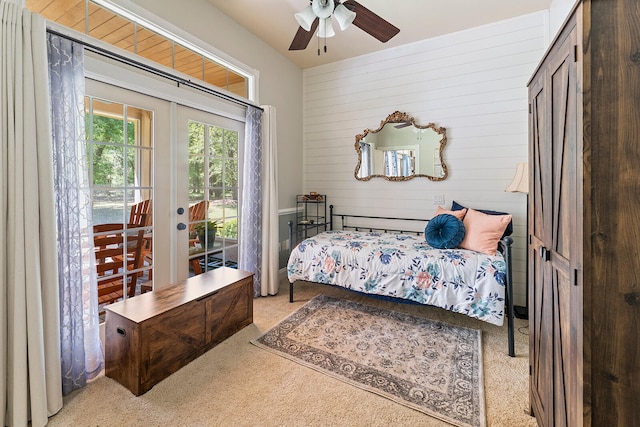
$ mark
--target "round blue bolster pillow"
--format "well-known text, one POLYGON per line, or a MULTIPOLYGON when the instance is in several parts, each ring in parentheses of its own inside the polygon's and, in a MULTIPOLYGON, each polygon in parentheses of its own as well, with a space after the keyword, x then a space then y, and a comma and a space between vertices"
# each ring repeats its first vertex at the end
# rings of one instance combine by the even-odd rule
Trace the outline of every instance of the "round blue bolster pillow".
POLYGON ((434 248, 441 249, 449 249, 456 248, 462 241, 465 235, 465 228, 463 223, 461 220, 450 214, 441 214, 432 218, 428 223, 425 229, 425 239, 428 244, 434 248))

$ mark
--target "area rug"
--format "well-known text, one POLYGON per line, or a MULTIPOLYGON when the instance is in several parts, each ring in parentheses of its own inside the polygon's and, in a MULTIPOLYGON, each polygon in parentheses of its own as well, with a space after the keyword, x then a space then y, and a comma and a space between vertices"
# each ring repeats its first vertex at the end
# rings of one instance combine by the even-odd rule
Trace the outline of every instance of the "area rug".
POLYGON ((260 337, 251 341, 255 345, 336 378, 457 426, 485 426, 486 422, 482 365, 481 331, 454 326, 385 309, 319 295, 260 337))

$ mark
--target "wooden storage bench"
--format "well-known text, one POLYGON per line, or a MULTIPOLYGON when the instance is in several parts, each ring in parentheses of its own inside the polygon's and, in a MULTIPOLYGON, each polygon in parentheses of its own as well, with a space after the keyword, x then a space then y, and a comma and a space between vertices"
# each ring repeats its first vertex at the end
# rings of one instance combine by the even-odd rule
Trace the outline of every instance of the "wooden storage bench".
POLYGON ((106 306, 106 322, 105 375, 119 382, 136 395, 142 395, 160 381, 249 324, 253 322, 253 274, 239 270, 223 267, 187 279, 180 283, 106 306))

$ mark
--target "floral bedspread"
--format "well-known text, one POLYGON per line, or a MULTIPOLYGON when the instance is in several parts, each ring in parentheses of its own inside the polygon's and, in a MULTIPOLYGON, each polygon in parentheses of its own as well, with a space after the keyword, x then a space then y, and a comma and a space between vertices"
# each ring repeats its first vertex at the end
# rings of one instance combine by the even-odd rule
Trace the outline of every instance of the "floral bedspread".
POLYGON ((402 298, 464 314, 497 325, 503 325, 506 278, 506 263, 501 253, 492 256, 464 249, 434 249, 427 244, 423 237, 415 235, 371 232, 327 231, 302 241, 291 253, 287 267, 289 281, 301 280, 334 285, 366 293, 402 298))

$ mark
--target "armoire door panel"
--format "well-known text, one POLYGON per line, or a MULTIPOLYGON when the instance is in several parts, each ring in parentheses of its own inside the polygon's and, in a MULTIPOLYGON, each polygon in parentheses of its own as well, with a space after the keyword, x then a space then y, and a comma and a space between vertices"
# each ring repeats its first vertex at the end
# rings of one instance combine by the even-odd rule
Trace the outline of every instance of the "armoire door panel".
MULTIPOLYGON (((531 368, 531 403, 533 411, 539 419, 545 419, 549 416, 552 408, 551 401, 547 398, 551 391, 550 387, 553 376, 553 335, 547 330, 550 323, 546 320, 553 316, 553 298, 551 287, 546 285, 551 281, 547 262, 539 255, 539 250, 533 249, 530 253, 530 278, 540 285, 532 289, 532 294, 530 311, 535 312, 536 316, 530 317, 530 349, 532 356, 530 360, 531 368)), ((534 247, 541 247, 532 245, 534 247)))
POLYGON ((576 217, 577 195, 576 171, 577 167, 576 137, 577 133, 575 119, 576 114, 577 90, 575 60, 575 32, 569 35, 558 52, 550 57, 550 82, 553 94, 551 98, 551 146, 553 189, 552 198, 553 224, 550 243, 554 298, 553 355, 553 426, 578 426, 581 415, 576 412, 577 392, 576 379, 578 375, 577 368, 578 364, 575 339, 571 332, 572 320, 575 315, 574 306, 579 295, 572 289, 576 254, 574 244, 578 234, 576 217))
POLYGON ((552 169, 553 191, 551 195, 553 208, 552 218, 553 222, 552 231, 553 250, 567 259, 571 258, 572 238, 575 234, 575 203, 576 197, 575 174, 576 167, 575 162, 575 140, 576 136, 575 121, 570 120, 571 115, 575 116, 576 112, 575 79, 575 69, 572 73, 573 57, 566 53, 557 56, 557 62, 550 77, 553 96, 551 97, 552 125, 551 135, 552 139, 552 169))
POLYGON ((548 140, 547 135, 546 95, 544 87, 544 75, 532 83, 529 88, 530 104, 529 131, 530 139, 529 156, 532 164, 530 168, 529 221, 528 229, 529 233, 529 283, 536 285, 530 286, 528 295, 530 331, 530 403, 532 412, 538 420, 547 420, 551 418, 549 394, 552 376, 552 337, 548 332, 545 317, 552 314, 552 302, 545 281, 545 261, 540 255, 544 249, 545 232, 546 205, 543 196, 544 154, 547 150, 544 144, 548 140))
POLYGON ((572 362, 571 319, 571 279, 565 276, 561 271, 555 270, 553 275, 554 323, 554 341, 553 345, 554 353, 553 393, 554 409, 554 426, 563 427, 572 425, 569 420, 569 411, 568 404, 571 400, 571 384, 576 378, 575 366, 572 362))
POLYGON ((539 107, 540 104, 544 105, 545 94, 543 90, 535 91, 538 88, 534 86, 531 90, 534 92, 531 104, 530 127, 531 141, 530 156, 533 160, 534 164, 530 173, 531 178, 529 199, 530 198, 529 208, 533 211, 529 216, 531 222, 529 232, 532 235, 542 239, 544 234, 544 225, 543 221, 545 208, 544 203, 542 185, 542 178, 541 157, 544 150, 541 146, 541 135, 544 131, 545 121, 543 114, 544 109, 539 107))

